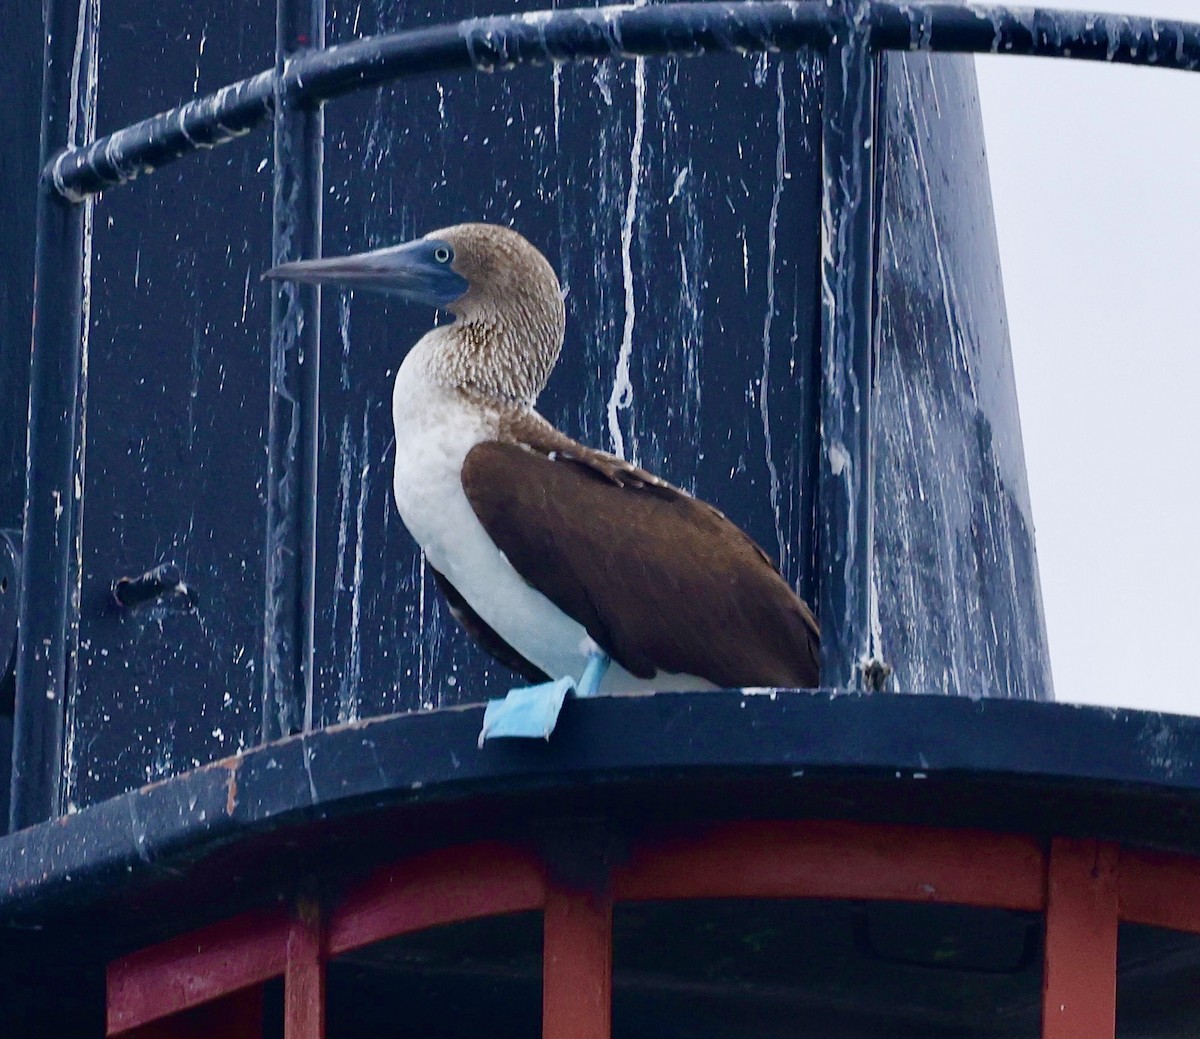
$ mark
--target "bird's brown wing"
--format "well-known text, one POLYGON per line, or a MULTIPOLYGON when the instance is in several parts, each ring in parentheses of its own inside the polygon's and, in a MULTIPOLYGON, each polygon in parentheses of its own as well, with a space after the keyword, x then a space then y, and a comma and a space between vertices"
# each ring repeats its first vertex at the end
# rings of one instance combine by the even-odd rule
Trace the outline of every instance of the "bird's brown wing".
POLYGON ((475 640, 485 651, 502 664, 531 682, 540 683, 548 680, 549 676, 516 650, 479 616, 453 584, 440 572, 430 567, 436 582, 445 599, 453 617, 475 640))
POLYGON ((461 478, 467 497, 488 534, 527 582, 580 624, 596 642, 630 673, 649 679, 659 670, 699 676, 723 687, 754 686, 811 687, 818 685, 819 632, 813 615, 775 571, 758 545, 715 509, 618 458, 580 446, 544 423, 517 443, 493 441, 474 446, 465 459, 461 478))

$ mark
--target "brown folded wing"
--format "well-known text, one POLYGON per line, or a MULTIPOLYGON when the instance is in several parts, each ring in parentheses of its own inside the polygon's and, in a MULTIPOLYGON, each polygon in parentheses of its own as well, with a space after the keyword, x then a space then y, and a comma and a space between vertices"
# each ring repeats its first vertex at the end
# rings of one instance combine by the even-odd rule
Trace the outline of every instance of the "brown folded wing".
POLYGON ((818 685, 819 631, 810 611, 772 567, 760 547, 714 508, 610 455, 583 447, 539 421, 521 443, 487 442, 472 448, 464 463, 461 480, 470 503, 490 536, 528 583, 583 626, 600 647, 632 674, 649 679, 659 670, 695 675, 724 687, 753 686, 810 687, 818 685))

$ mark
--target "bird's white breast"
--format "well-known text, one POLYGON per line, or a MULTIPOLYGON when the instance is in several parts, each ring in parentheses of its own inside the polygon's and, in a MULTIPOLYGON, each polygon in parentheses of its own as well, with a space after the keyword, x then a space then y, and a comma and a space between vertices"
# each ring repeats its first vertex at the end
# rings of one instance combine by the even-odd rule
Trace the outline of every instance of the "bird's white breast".
POLYGON ((580 627, 522 579, 483 529, 462 488, 461 472, 466 455, 477 443, 497 439, 497 417, 477 408, 456 392, 439 385, 429 374, 430 337, 441 334, 437 329, 414 348, 400 368, 394 387, 393 412, 396 434, 394 493, 399 514, 433 566, 455 586, 479 616, 520 653, 553 676, 580 674, 585 658, 580 649, 587 635, 580 627))
MULTIPOLYGON (((396 453, 393 488, 398 512, 430 563, 453 584, 475 612, 518 652, 554 678, 581 675, 588 651, 594 646, 583 627, 566 615, 520 576, 484 530, 463 490, 461 472, 466 455, 475 445, 498 437, 498 418, 438 382, 434 367, 440 338, 448 332, 438 328, 423 338, 409 353, 397 374, 393 395, 396 453)), ((614 663, 600 686, 603 692, 656 688, 712 688, 711 684, 688 676, 661 675, 651 680, 639 680, 614 663)))

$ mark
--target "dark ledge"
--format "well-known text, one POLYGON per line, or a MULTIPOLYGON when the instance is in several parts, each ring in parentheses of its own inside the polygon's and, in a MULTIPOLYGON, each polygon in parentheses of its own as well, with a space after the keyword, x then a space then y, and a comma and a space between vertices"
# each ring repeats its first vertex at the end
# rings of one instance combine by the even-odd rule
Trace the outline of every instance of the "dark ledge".
POLYGON ((273 896, 303 872, 330 878, 418 847, 495 836, 562 845, 564 828, 602 830, 610 847, 639 831, 745 817, 823 817, 977 827, 1042 835, 1092 836, 1200 854, 1200 719, 1125 710, 933 696, 723 692, 603 698, 570 702, 550 743, 502 741, 477 749, 481 707, 379 718, 293 737, 94 805, 78 813, 0 839, 0 920, 13 929, 75 927, 85 918, 111 922, 122 945, 273 896))

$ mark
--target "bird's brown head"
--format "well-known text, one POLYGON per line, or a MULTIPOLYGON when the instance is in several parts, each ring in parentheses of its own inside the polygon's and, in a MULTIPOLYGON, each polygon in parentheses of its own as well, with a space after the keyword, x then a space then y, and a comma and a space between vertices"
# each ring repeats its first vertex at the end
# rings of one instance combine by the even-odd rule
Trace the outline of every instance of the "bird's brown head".
POLYGON ((267 272, 263 277, 309 283, 327 283, 386 292, 450 311, 459 319, 438 338, 437 375, 461 389, 509 403, 531 404, 544 386, 557 359, 565 330, 565 310, 557 276, 545 257, 519 233, 497 224, 465 223, 435 231, 415 241, 358 255, 283 264, 267 272))

